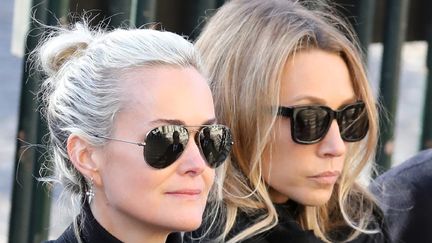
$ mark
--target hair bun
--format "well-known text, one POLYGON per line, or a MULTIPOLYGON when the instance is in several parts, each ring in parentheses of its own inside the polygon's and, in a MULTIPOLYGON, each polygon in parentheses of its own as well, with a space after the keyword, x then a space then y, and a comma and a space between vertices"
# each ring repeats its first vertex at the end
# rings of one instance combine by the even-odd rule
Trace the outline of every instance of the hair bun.
POLYGON ((76 57, 80 55, 80 53, 87 48, 88 44, 80 42, 81 43, 74 43, 74 45, 69 46, 60 51, 57 55, 53 56, 51 61, 50 62, 50 69, 51 69, 56 72, 62 67, 64 63, 71 59, 72 57, 76 57))
POLYGON ((53 32, 41 42, 41 44, 37 51, 39 62, 43 71, 49 76, 53 76, 67 63, 71 60, 81 56, 85 53, 85 51, 94 38, 92 32, 82 24, 78 23, 70 30, 58 30, 53 32))

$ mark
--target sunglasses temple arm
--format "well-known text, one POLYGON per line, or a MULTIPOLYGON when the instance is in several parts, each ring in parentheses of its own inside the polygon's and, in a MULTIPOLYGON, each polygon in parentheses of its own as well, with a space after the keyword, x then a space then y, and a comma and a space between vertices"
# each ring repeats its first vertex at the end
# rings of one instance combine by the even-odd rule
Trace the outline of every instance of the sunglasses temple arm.
POLYGON ((114 141, 122 142, 130 144, 138 145, 139 146, 143 146, 143 147, 147 144, 143 143, 133 142, 120 139, 113 138, 97 135, 94 136, 96 137, 106 139, 114 141))

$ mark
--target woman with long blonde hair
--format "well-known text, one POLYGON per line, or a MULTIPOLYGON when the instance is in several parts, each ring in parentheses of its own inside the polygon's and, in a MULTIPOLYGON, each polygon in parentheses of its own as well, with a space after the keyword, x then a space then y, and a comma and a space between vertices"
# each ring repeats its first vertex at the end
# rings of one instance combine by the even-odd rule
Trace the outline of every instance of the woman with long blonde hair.
POLYGON ((219 194, 221 198, 210 202, 201 230, 186 235, 186 241, 219 242, 385 242, 388 236, 384 232, 380 212, 374 199, 359 179, 361 173, 373 159, 378 135, 378 118, 376 104, 365 71, 360 49, 351 30, 331 7, 321 2, 307 2, 283 0, 232 0, 221 7, 209 21, 196 42, 196 46, 201 53, 209 75, 218 119, 232 129, 235 145, 229 162, 225 164, 226 173, 223 189, 219 194))

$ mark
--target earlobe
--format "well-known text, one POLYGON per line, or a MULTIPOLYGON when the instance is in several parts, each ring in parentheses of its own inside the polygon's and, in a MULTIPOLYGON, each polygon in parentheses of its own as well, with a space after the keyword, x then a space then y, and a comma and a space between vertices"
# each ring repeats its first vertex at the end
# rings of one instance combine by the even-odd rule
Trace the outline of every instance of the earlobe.
POLYGON ((67 149, 70 160, 76 169, 85 177, 89 179, 93 178, 97 181, 99 176, 98 175, 98 165, 97 161, 94 161, 94 156, 91 155, 94 153, 94 149, 86 140, 79 136, 71 133, 67 141, 67 149))

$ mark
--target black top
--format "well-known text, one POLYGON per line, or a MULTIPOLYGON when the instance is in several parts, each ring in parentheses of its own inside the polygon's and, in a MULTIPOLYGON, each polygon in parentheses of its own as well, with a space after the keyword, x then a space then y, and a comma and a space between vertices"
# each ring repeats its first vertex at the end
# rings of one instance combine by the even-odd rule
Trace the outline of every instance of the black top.
POLYGON ((398 166, 391 169, 377 178, 375 182, 371 185, 371 189, 380 201, 392 240, 397 243, 428 243, 432 242, 432 148, 420 153, 398 166))
MULTIPOLYGON (((78 222, 82 222, 83 224, 82 230, 80 232, 80 236, 83 243, 121 243, 121 241, 112 235, 101 226, 94 217, 87 203, 84 206, 84 214, 80 214, 78 217, 78 222)), ((57 240, 47 241, 44 243, 78 243, 77 238, 75 237, 73 224, 71 224, 63 233, 57 240)), ((181 243, 182 241, 180 233, 173 233, 168 236, 166 243, 181 243)))
MULTIPOLYGON (((299 243, 321 243, 323 241, 314 235, 313 231, 309 230, 303 230, 294 218, 297 206, 295 202, 291 202, 284 204, 274 204, 278 214, 279 223, 276 226, 269 230, 242 241, 242 243, 284 243, 288 242, 299 243)), ((261 213, 259 212, 254 216, 249 215, 241 211, 238 215, 234 226, 226 238, 227 241, 240 232, 253 224, 261 213)), ((221 232, 220 227, 202 238, 200 238, 206 230, 202 228, 190 233, 185 233, 184 242, 196 243, 197 242, 215 242, 211 240, 221 232)), ((350 242, 355 243, 365 242, 368 243, 389 242, 387 234, 381 232, 376 234, 362 234, 356 239, 350 242)), ((337 238, 340 236, 344 237, 350 232, 345 230, 341 230, 331 235, 337 238)))
MULTIPOLYGON (((312 243, 320 243, 324 241, 322 241, 314 235, 313 231, 307 230, 303 230, 294 218, 296 211, 297 205, 293 203, 289 203, 285 204, 275 204, 275 206, 278 216, 279 221, 277 225, 271 229, 267 231, 250 238, 241 242, 248 243, 277 243, 281 242, 312 243)), ((241 213, 240 216, 228 238, 232 238, 232 237, 252 224, 254 220, 252 220, 245 213, 241 213), (250 223, 246 223, 247 220, 250 223)))

